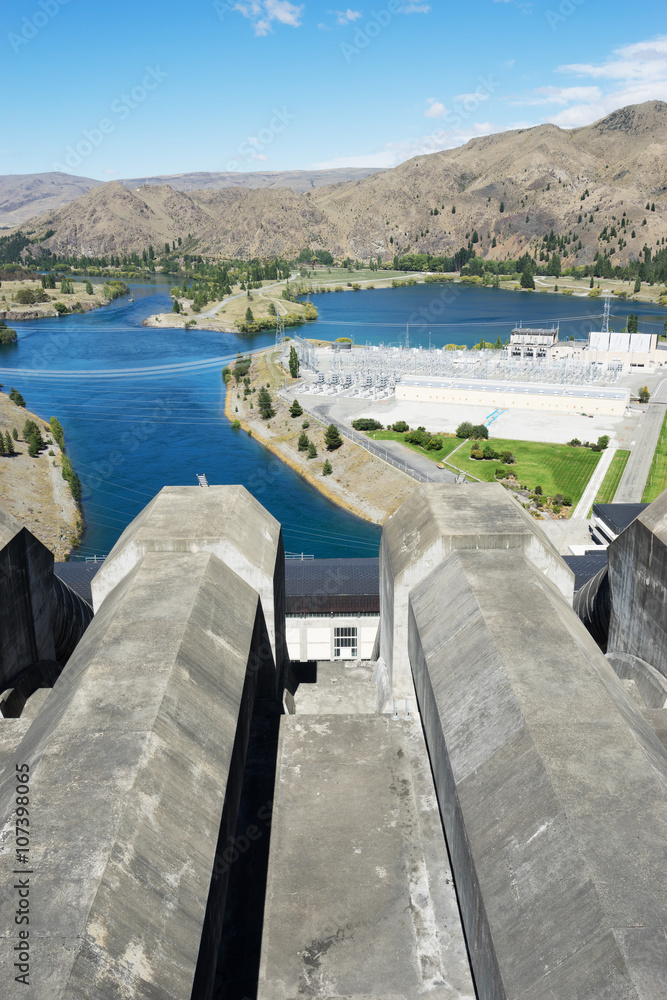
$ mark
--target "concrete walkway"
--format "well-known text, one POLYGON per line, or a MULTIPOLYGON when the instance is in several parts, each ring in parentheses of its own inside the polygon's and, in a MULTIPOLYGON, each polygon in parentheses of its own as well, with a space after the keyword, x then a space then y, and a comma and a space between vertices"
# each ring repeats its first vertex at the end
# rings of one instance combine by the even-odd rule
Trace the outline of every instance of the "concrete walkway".
POLYGON ((662 380, 654 392, 637 429, 634 442, 631 447, 631 454, 614 498, 615 503, 637 503, 642 501, 643 492, 648 478, 655 449, 657 445, 667 409, 667 380, 662 380))
POLYGON ((589 510, 593 503, 600 487, 615 455, 617 450, 616 448, 607 448, 603 453, 581 499, 572 514, 572 519, 581 518, 586 518, 589 510))

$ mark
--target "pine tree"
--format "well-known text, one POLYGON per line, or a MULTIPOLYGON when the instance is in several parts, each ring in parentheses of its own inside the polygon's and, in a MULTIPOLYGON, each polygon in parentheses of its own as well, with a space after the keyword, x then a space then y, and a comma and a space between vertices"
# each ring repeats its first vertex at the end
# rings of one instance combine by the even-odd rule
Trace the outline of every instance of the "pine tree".
POLYGON ((26 408, 26 403, 21 393, 17 391, 14 387, 11 387, 9 397, 16 405, 22 407, 26 408))
POLYGON ((298 451, 307 451, 309 447, 310 443, 307 433, 304 431, 302 431, 299 437, 298 442, 298 451))
POLYGON ((252 311, 250 307, 248 305, 248 307, 245 314, 245 318, 246 322, 250 323, 254 322, 254 316, 252 311))
POLYGON ((5 435, 5 454, 10 456, 15 454, 15 450, 12 435, 11 436, 8 430, 5 435))
POLYGON ((641 288, 641 282, 639 277, 637 277, 635 281, 634 288, 634 293, 636 293, 640 292, 641 288))
POLYGON ((328 451, 332 451, 338 449, 343 443, 343 441, 339 431, 335 424, 331 423, 327 428, 325 435, 325 443, 328 451))
POLYGON ((268 390, 264 385, 259 390, 257 402, 258 408, 263 419, 268 419, 275 415, 275 411, 272 405, 272 398, 268 390))
POLYGON ((331 474, 333 470, 330 462, 327 458, 323 465, 323 475, 326 476, 331 474))
POLYGON ((289 411, 291 416, 295 418, 303 414, 303 410, 300 405, 297 399, 295 399, 292 404, 289 411))
POLYGON ((14 427, 12 431, 12 437, 14 441, 17 441, 19 436, 18 431, 16 427, 14 427))
POLYGON ((91 282, 88 279, 85 284, 85 289, 87 294, 89 295, 93 295, 94 293, 93 287, 91 282))
POLYGON ((0 432, 0 456, 4 456, 6 454, 5 443, 5 439, 4 435, 0 432))
POLYGON ((308 459, 312 459, 317 457, 317 450, 315 445, 313 442, 309 442, 307 455, 308 459))

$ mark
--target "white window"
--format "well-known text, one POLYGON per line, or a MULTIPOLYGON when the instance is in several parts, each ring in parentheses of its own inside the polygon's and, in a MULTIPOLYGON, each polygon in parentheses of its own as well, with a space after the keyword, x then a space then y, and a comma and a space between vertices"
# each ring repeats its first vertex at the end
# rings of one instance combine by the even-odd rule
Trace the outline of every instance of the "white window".
POLYGON ((344 659, 357 658, 357 627, 334 627, 334 659, 340 658, 344 659))

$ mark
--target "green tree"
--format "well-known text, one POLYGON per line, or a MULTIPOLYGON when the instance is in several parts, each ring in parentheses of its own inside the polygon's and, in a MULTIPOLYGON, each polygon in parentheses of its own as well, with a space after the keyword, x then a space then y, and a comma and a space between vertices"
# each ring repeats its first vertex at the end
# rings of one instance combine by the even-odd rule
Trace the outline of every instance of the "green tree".
POLYGON ((500 213, 504 213, 504 202, 502 201, 501 200, 499 209, 500 213))
POLYGON ((473 436, 473 425, 468 421, 464 421, 457 427, 456 431, 456 435, 458 438, 467 439, 473 436))
POLYGON ((644 386, 639 392, 639 401, 642 403, 648 403, 650 397, 650 393, 647 386, 644 386))
POLYGON ((534 281, 532 267, 526 265, 521 275, 521 279, 520 283, 522 288, 535 290, 535 283, 534 281))
POLYGON ((603 435, 598 438, 597 445, 600 450, 604 450, 608 447, 609 441, 609 435, 603 435))
POLYGON ((635 281, 634 288, 634 293, 637 293, 641 291, 641 281, 639 277, 640 276, 637 276, 635 281))
POLYGON ((262 418, 266 420, 272 417, 275 413, 272 403, 272 398, 268 390, 264 385, 259 390, 257 403, 262 418))
POLYGON ((302 430, 298 440, 298 451, 307 451, 309 447, 310 443, 308 436, 305 430, 302 430))
POLYGON ((273 301, 270 301, 268 307, 268 311, 269 315, 273 316, 277 316, 276 307, 273 301))
POLYGON ((327 458, 323 465, 323 475, 326 476, 331 474, 333 470, 330 462, 327 458))
POLYGON ((638 315, 633 313, 628 316, 627 325, 627 332, 634 333, 638 333, 638 315))
POLYGON ((86 280, 85 287, 86 293, 89 295, 93 295, 94 291, 92 283, 88 280, 86 280))
POLYGON ((4 435, 0 432, 0 456, 4 456, 6 454, 5 445, 5 439, 4 435))
POLYGON ((317 450, 315 445, 313 442, 309 442, 307 454, 308 459, 312 459, 317 457, 317 450))
POLYGON ((325 435, 325 443, 328 451, 332 451, 338 449, 343 443, 343 441, 339 431, 335 424, 331 423, 327 428, 325 435))
POLYGON ((303 410, 300 405, 297 399, 294 400, 289 410, 291 417, 295 418, 300 416, 303 414, 303 410))
POLYGON ((589 286, 590 290, 594 288, 594 280, 593 276, 591 276, 589 286))
POLYGON ((9 397, 16 405, 22 407, 26 408, 26 403, 21 393, 17 391, 14 387, 11 387, 9 397))
POLYGON ((51 417, 49 423, 52 435, 62 451, 65 451, 65 446, 64 431, 59 421, 56 417, 51 417))
POLYGON ((290 374, 292 378, 298 378, 299 372, 299 362, 296 350, 294 346, 291 346, 289 356, 289 366, 290 374))
POLYGON ((179 299, 175 299, 172 308, 172 312, 179 314, 181 313, 181 307, 179 299))
POLYGON ((5 455, 11 456, 15 454, 15 448, 13 439, 8 430, 5 435, 5 455))
POLYGON ((12 431, 12 437, 14 441, 17 441, 19 436, 18 431, 16 427, 14 427, 12 431))
POLYGON ((488 428, 484 425, 474 425, 472 428, 472 432, 470 436, 477 440, 487 440, 489 436, 488 428))
POLYGON ((245 322, 250 323, 254 322, 254 316, 251 308, 249 306, 246 310, 245 317, 245 322))

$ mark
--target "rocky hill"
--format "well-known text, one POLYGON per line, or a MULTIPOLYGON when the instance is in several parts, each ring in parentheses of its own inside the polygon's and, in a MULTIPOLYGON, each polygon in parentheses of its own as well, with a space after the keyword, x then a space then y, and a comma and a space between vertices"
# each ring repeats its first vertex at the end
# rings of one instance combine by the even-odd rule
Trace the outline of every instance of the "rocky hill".
MULTIPOLYGON (((173 190, 188 191, 207 189, 219 190, 231 187, 252 188, 288 188, 295 191, 304 192, 322 186, 363 178, 375 172, 377 168, 343 168, 330 170, 227 172, 195 172, 119 180, 121 184, 133 189, 146 185, 157 186, 169 185, 173 190)), ((0 229, 20 226, 37 215, 67 205, 92 188, 103 185, 102 181, 57 172, 21 175, 0 175, 0 229)))
POLYGON ((379 254, 385 261, 396 253, 419 252, 446 255, 474 238, 477 252, 494 257, 516 256, 548 231, 570 236, 568 255, 579 263, 589 263, 600 249, 614 252, 613 262, 621 264, 667 236, 667 103, 654 101, 624 108, 587 127, 567 131, 550 124, 477 138, 461 147, 415 158, 393 169, 345 183, 319 187, 303 194, 281 188, 174 191, 171 186, 145 186, 130 191, 119 182, 92 189, 69 205, 30 221, 36 240, 50 230, 56 230, 44 243, 58 253, 74 251, 94 255, 143 250, 149 242, 158 247, 180 237, 188 249, 212 255, 247 257, 294 253, 307 246, 366 260, 379 254), (613 240, 603 233, 605 227, 618 227, 613 240))

